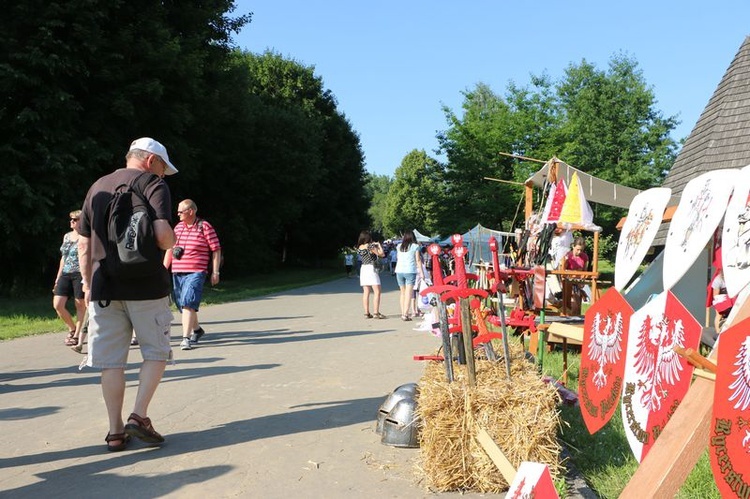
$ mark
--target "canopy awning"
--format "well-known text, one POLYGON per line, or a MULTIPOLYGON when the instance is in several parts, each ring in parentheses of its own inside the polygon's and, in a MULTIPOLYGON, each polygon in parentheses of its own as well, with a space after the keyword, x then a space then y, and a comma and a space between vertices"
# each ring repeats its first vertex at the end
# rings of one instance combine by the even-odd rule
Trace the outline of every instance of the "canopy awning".
POLYGON ((543 189, 547 182, 555 182, 560 179, 564 179, 567 185, 570 185, 573 173, 577 172, 579 182, 583 189, 584 195, 587 201, 623 208, 628 208, 635 196, 641 192, 640 190, 620 185, 600 179, 573 167, 553 156, 544 166, 525 182, 527 186, 532 185, 543 189))

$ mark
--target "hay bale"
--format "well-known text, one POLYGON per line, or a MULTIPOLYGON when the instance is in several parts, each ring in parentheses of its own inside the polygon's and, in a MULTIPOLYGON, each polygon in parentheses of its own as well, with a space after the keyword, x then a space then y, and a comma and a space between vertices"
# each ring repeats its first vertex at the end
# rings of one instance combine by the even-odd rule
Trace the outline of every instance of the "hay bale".
POLYGON ((481 359, 476 360, 476 388, 469 387, 465 369, 461 366, 454 369, 456 379, 452 384, 446 381, 443 363, 433 362, 426 364, 425 371, 419 383, 420 391, 417 413, 421 421, 420 452, 417 467, 428 488, 434 491, 471 491, 489 493, 498 493, 508 489, 509 485, 475 438, 477 426, 485 429, 517 470, 522 461, 534 461, 548 464, 553 478, 562 470, 559 460, 561 448, 557 440, 557 433, 560 423, 557 407, 558 397, 554 387, 542 381, 535 365, 524 359, 522 347, 511 344, 511 382, 506 379, 505 362, 491 362, 481 359))

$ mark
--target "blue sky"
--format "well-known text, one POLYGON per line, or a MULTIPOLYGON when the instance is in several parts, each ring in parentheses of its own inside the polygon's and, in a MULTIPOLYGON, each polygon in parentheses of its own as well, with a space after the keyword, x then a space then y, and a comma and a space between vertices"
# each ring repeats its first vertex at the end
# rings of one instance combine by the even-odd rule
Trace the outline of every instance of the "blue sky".
POLYGON ((438 145, 435 133, 446 128, 443 104, 460 113, 464 91, 483 81, 502 96, 510 80, 525 87, 531 74, 547 74, 554 80, 560 79, 566 66, 586 60, 605 70, 612 55, 623 53, 637 60, 646 82, 653 88, 659 110, 666 116, 677 115, 682 122, 673 135, 678 140, 689 134, 750 29, 750 0, 679 1, 661 0, 617 2, 597 1, 509 1, 386 0, 366 2, 355 0, 237 0, 235 14, 253 13, 253 19, 234 40, 241 49, 259 53, 269 49, 311 67, 337 99, 339 110, 345 114, 360 137, 368 172, 391 176, 411 149, 423 149, 432 156, 438 145))

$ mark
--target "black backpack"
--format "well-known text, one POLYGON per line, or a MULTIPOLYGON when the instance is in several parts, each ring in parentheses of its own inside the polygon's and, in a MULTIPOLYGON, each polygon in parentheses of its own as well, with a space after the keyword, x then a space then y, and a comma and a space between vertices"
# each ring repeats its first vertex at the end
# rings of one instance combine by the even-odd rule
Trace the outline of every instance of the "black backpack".
POLYGON ((106 258, 100 263, 109 278, 119 280, 134 280, 153 276, 164 271, 163 254, 157 243, 153 226, 155 215, 144 195, 145 186, 151 181, 154 174, 144 171, 129 184, 122 184, 117 187, 107 207, 105 215, 107 221, 106 248, 106 258))

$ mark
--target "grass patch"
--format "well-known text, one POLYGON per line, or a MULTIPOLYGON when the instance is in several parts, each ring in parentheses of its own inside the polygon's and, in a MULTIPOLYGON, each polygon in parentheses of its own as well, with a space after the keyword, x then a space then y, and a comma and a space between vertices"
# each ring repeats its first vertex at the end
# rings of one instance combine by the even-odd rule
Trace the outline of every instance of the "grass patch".
MULTIPOLYGON (((598 496, 604 498, 618 498, 638 467, 638 463, 634 457, 627 441, 619 406, 612 418, 603 428, 593 435, 589 434, 578 407, 562 406, 561 411, 563 426, 560 431, 560 438, 568 449, 575 465, 598 496)), ((721 497, 714 481, 709 459, 706 450, 676 496, 681 499, 717 499, 721 497)), ((544 359, 543 373, 558 379, 562 378, 563 366, 561 351, 545 352, 544 359)), ((578 392, 578 376, 580 361, 580 354, 568 351, 568 387, 578 392)))
MULTIPOLYGON (((339 268, 321 268, 315 269, 295 268, 279 270, 271 273, 223 281, 215 289, 208 284, 204 289, 204 304, 208 305, 232 302, 271 294, 287 290, 321 283, 336 279, 343 275, 339 268)), ((51 333, 66 333, 67 329, 63 322, 58 318, 52 306, 52 293, 46 296, 18 299, 0 299, 0 341, 27 336, 51 333)), ((68 309, 74 314, 73 300, 68 300, 68 309)))

